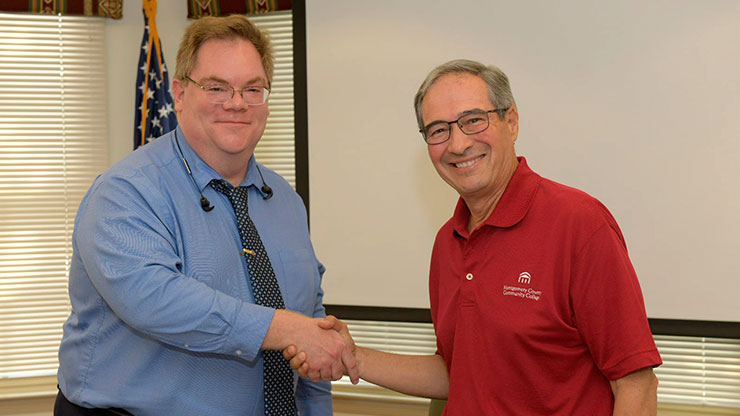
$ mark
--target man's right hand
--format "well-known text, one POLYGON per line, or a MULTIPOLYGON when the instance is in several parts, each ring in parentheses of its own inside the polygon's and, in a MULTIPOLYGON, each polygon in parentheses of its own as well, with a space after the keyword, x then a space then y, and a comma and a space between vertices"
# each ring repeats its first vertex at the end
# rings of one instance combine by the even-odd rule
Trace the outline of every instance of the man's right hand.
POLYGON ((359 379, 356 361, 353 354, 354 344, 349 336, 349 343, 347 340, 348 332, 345 324, 319 318, 310 318, 300 314, 284 310, 276 310, 273 321, 263 342, 262 349, 284 349, 291 345, 295 346, 297 350, 306 353, 306 363, 310 369, 307 375, 314 381, 324 380, 325 381, 338 380, 346 371, 353 381, 359 379), (332 327, 336 326, 341 329, 343 325, 347 335, 343 336, 332 327))
MULTIPOLYGON (((326 330, 332 330, 336 331, 341 335, 352 354, 352 360, 346 360, 343 354, 342 359, 345 369, 344 374, 349 376, 353 384, 359 383, 359 368, 355 357, 356 347, 346 324, 340 320, 330 315, 325 318, 318 321, 319 327, 326 330)), ((310 360, 310 354, 294 345, 292 345, 283 350, 283 354, 285 358, 291 361, 291 368, 298 370, 300 377, 307 377, 314 381, 324 378, 320 368, 315 368, 310 360)), ((341 375, 334 380, 341 378, 341 375)), ((333 372, 332 376, 336 375, 333 372)))

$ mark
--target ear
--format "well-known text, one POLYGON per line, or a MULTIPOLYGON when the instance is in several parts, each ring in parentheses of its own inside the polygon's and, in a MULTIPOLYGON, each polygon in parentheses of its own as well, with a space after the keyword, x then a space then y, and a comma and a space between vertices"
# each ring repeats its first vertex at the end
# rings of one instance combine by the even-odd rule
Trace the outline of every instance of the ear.
POLYGON ((512 142, 516 141, 518 137, 519 121, 518 111, 517 111, 516 107, 512 107, 506 114, 506 118, 505 120, 507 128, 509 131, 512 138, 512 142))
POLYGON ((183 82, 179 79, 175 78, 172 83, 172 90, 175 108, 176 112, 180 112, 182 109, 182 104, 184 97, 184 92, 185 94, 183 82))

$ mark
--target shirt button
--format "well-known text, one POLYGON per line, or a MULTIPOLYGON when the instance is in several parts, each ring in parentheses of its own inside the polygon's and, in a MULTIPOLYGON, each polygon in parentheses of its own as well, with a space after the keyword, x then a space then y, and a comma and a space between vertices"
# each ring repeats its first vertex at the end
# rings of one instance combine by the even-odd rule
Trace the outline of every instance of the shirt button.
POLYGON ((242 353, 242 351, 241 350, 237 350, 235 351, 237 355, 241 355, 242 353))
POLYGON ((469 281, 473 279, 473 275, 472 273, 468 273, 466 276, 466 279, 469 280, 469 281))

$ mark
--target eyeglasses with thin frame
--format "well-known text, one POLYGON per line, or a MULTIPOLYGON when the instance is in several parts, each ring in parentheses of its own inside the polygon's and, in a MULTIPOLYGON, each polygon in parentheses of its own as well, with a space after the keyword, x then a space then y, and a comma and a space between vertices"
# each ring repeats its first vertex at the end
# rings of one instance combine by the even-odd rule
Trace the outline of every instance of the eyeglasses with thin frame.
POLYGON ((203 85, 194 80, 188 76, 183 77, 191 82, 205 92, 207 98, 211 103, 218 104, 223 104, 229 101, 233 98, 236 91, 240 93, 243 101, 250 106, 256 106, 263 105, 267 100, 270 94, 270 90, 266 87, 260 86, 250 86, 239 89, 236 89, 227 83, 214 81, 210 81, 203 85))
POLYGON ((508 107, 504 109, 494 109, 486 111, 480 110, 475 110, 467 112, 456 120, 447 122, 441 121, 432 123, 419 130, 423 137, 426 143, 431 145, 440 144, 448 141, 451 135, 452 124, 457 124, 461 131, 467 135, 473 135, 484 131, 490 126, 489 113, 497 113, 501 116, 512 107, 508 107))

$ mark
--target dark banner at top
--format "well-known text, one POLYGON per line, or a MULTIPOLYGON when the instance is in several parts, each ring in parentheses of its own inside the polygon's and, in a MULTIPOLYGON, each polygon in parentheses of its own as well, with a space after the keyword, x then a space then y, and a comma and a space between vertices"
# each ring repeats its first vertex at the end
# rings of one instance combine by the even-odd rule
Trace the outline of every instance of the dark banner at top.
POLYGON ((239 14, 248 15, 261 14, 278 11, 291 10, 292 6, 292 0, 186 0, 188 3, 188 18, 193 19, 197 19, 204 16, 227 16, 231 14, 239 14))
POLYGON ((0 11, 7 12, 27 12, 54 15, 60 14, 63 15, 96 16, 108 18, 119 19, 122 17, 122 4, 123 0, 3 0, 0 6, 0 11))

